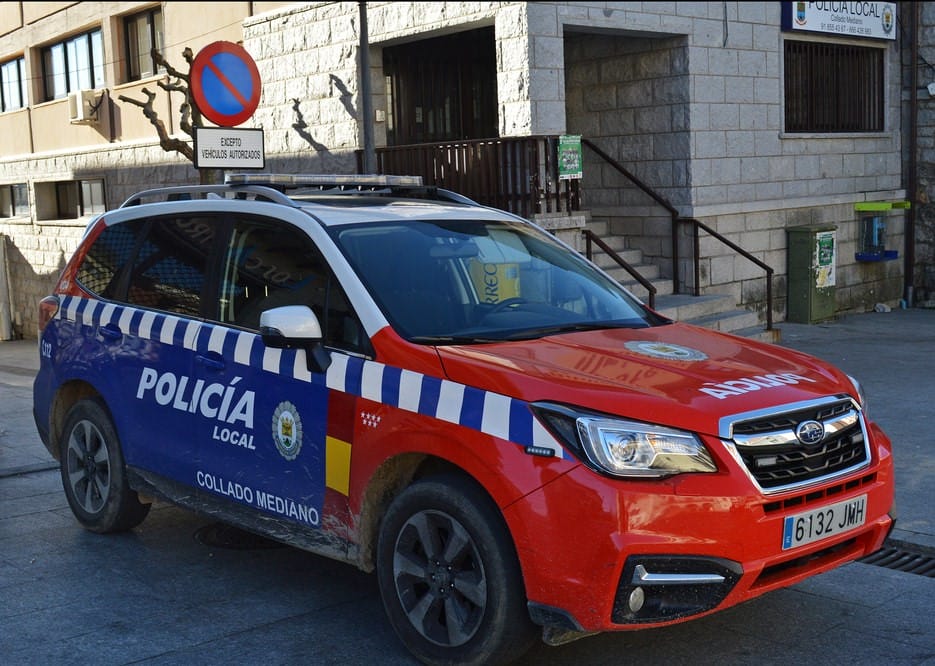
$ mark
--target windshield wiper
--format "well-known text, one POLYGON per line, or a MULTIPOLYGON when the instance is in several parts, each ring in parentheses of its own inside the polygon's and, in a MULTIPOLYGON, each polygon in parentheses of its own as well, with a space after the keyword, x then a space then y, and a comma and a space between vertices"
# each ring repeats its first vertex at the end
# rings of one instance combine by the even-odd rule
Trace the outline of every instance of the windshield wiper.
POLYGON ((497 333, 497 337, 490 337, 459 335, 419 336, 408 338, 411 342, 438 345, 481 344, 535 339, 552 335, 565 333, 624 328, 629 329, 650 327, 647 323, 642 321, 620 322, 584 322, 560 324, 509 332, 497 333))
POLYGON ((630 323, 618 322, 602 322, 574 323, 542 327, 520 331, 504 336, 503 340, 511 341, 533 339, 557 334, 588 331, 625 328, 630 329, 649 327, 644 321, 630 323))
POLYGON ((489 338, 470 336, 446 336, 415 336, 408 339, 412 342, 422 344, 445 345, 476 344, 502 342, 504 338, 489 338))

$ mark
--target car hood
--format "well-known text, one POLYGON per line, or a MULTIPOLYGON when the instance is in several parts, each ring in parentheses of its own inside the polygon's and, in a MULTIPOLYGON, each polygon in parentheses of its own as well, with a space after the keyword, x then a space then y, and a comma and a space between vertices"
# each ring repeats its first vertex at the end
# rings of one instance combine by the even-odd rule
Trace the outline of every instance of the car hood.
POLYGON ((723 417, 834 395, 848 394, 856 397, 856 391, 845 374, 822 361, 788 349, 679 323, 650 328, 632 329, 612 329, 556 335, 536 340, 467 346, 445 346, 437 349, 449 379, 530 402, 549 401, 717 436, 723 417))

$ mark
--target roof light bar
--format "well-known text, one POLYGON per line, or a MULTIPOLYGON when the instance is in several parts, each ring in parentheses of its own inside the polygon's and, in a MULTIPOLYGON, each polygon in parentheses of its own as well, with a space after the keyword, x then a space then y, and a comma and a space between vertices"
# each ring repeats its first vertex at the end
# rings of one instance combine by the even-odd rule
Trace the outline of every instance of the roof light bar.
POLYGON ((423 183, 421 176, 375 175, 343 175, 238 173, 226 175, 225 183, 229 185, 267 185, 286 188, 333 186, 334 187, 421 187, 423 183))

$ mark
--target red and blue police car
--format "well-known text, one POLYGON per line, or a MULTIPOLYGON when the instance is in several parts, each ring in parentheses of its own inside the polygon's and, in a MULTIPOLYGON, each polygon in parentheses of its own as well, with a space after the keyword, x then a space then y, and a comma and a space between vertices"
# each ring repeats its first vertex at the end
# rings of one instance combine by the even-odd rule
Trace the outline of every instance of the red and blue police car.
POLYGON ((67 502, 82 526, 103 533, 130 529, 142 522, 155 498, 221 517, 229 524, 375 572, 389 621, 409 651, 425 662, 496 663, 522 655, 537 633, 553 645, 593 632, 656 627, 709 614, 869 554, 881 546, 893 523, 894 480, 890 441, 868 415, 858 382, 822 361, 786 349, 670 321, 648 308, 582 256, 529 222, 406 177, 312 176, 230 175, 225 185, 147 190, 92 221, 52 294, 40 303, 40 368, 34 387, 35 419, 44 444, 59 461, 67 502))

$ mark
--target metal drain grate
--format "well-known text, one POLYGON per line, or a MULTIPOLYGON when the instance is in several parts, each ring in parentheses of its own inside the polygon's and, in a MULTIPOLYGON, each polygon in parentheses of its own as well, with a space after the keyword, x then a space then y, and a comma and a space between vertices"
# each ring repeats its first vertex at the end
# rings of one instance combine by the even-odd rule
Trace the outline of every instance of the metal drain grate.
POLYGON ((863 563, 928 577, 935 578, 935 556, 930 553, 920 551, 914 552, 911 548, 901 545, 892 545, 886 545, 877 552, 858 560, 863 563))

